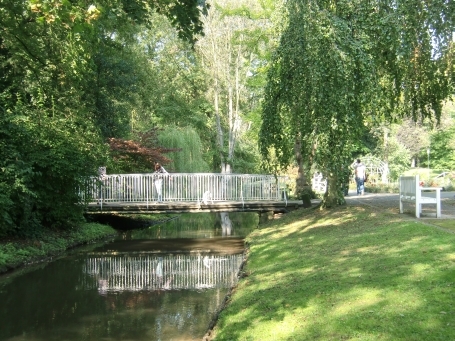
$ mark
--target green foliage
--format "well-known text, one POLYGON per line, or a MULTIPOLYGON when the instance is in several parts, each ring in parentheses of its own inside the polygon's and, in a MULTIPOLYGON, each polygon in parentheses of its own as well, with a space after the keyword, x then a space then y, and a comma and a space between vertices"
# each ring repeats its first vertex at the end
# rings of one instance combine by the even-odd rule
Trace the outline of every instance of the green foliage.
POLYGON ((430 164, 428 165, 428 161, 427 154, 426 150, 422 151, 421 159, 423 165, 429 166, 432 168, 455 170, 455 145, 454 141, 455 133, 455 124, 454 126, 439 131, 432 135, 431 139, 430 158, 430 164))
POLYGON ((256 174, 260 173, 263 171, 260 167, 261 161, 257 146, 254 142, 257 142, 253 138, 243 137, 239 142, 235 149, 235 158, 232 163, 235 173, 256 174))
MULTIPOLYGON (((368 98, 374 91, 371 75, 372 58, 362 47, 366 43, 362 34, 352 32, 351 25, 355 15, 355 4, 341 2, 335 13, 333 7, 321 12, 318 7, 308 6, 300 1, 289 1, 287 9, 289 24, 283 32, 280 43, 270 67, 263 109, 263 121, 260 133, 261 154, 266 158, 269 154, 269 150, 273 147, 279 163, 285 168, 292 160, 297 139, 303 155, 311 155, 310 163, 315 165, 327 176, 340 178, 337 174, 343 165, 349 164, 356 142, 363 133, 363 111, 368 98)), ((338 189, 342 186, 334 185, 338 189)))
POLYGON ((135 56, 136 64, 135 89, 133 93, 139 97, 134 104, 134 108, 130 112, 130 120, 131 132, 128 137, 136 140, 135 131, 145 131, 157 127, 164 128, 169 125, 184 128, 188 126, 193 127, 199 136, 206 152, 211 147, 214 134, 208 121, 212 109, 204 97, 207 90, 204 69, 197 61, 195 53, 189 44, 179 39, 174 29, 163 16, 153 15, 153 26, 140 32, 138 36, 139 44, 136 48, 135 53, 143 57, 135 56))
POLYGON ((78 229, 74 229, 64 232, 56 232, 48 231, 42 232, 34 236, 29 236, 29 239, 18 241, 13 240, 5 242, 0 242, 0 273, 10 270, 22 265, 58 255, 70 248, 79 245, 84 244, 107 237, 115 236, 117 232, 110 227, 105 225, 90 223, 80 224, 82 225, 78 229))
POLYGON ((93 59, 96 76, 90 79, 93 91, 87 95, 87 100, 93 103, 94 107, 94 116, 104 138, 113 137, 122 137, 127 136, 131 129, 133 118, 130 117, 133 111, 139 115, 143 110, 147 110, 146 104, 142 100, 145 79, 150 76, 147 72, 148 69, 143 67, 144 61, 137 60, 137 56, 127 46, 123 46, 121 41, 114 41, 108 38, 103 38, 100 43, 99 49, 93 59))
POLYGON ((398 5, 394 2, 346 1, 292 0, 286 2, 281 39, 270 66, 264 102, 259 144, 262 156, 266 158, 273 152, 282 168, 289 165, 292 160, 295 146, 299 146, 302 154, 307 156, 309 166, 316 165, 329 179, 329 194, 326 199, 335 202, 342 198, 334 192, 340 189, 338 171, 360 146, 365 126, 370 127, 382 122, 396 120, 398 115, 410 117, 414 119, 434 117, 439 120, 441 113, 441 103, 453 91, 453 72, 451 68, 453 49, 451 42, 453 19, 447 2, 432 3, 428 8, 420 1, 409 1, 398 5))
POLYGON ((96 131, 86 118, 80 117, 74 117, 70 120, 55 117, 47 109, 40 106, 26 105, 18 98, 15 107, 11 108, 10 103, 3 97, 2 105, 10 107, 5 114, 0 117, 0 133, 2 142, 0 146, 0 163, 1 171, 0 186, 6 190, 2 192, 0 209, 2 222, 0 231, 0 235, 12 232, 23 235, 37 228, 40 224, 50 227, 69 227, 76 221, 80 219, 82 211, 75 189, 81 185, 81 178, 92 174, 93 168, 103 153, 103 146, 99 141, 96 131), (39 115, 39 120, 35 121, 35 115, 39 115))
MULTIPOLYGON (((430 139, 430 167, 435 168, 451 170, 455 170, 455 104, 452 102, 448 102, 444 107, 443 113, 444 113, 440 126, 438 126, 436 130, 432 132, 430 139)), ((424 162, 421 164, 428 166, 428 160, 425 149, 421 158, 424 162)))
POLYGON ((396 182, 393 184, 383 184, 379 182, 377 182, 373 184, 369 182, 365 184, 365 192, 370 193, 399 193, 398 183, 396 182))
POLYGON ((83 207, 76 193, 85 177, 96 174, 97 167, 106 164, 108 146, 103 143, 105 137, 126 136, 134 127, 135 114, 142 117, 151 111, 150 91, 154 86, 153 82, 147 82, 153 70, 142 45, 138 43, 138 33, 151 26, 157 11, 169 18, 181 37, 193 43, 195 35, 201 31, 200 13, 197 0, 174 3, 158 1, 152 3, 131 0, 103 1, 89 5, 82 2, 43 0, 27 1, 0 1, 0 23, 2 27, 0 42, 0 164, 0 235, 11 234, 27 235, 38 233, 39 227, 68 228, 81 221, 83 207))
POLYGON ((412 155, 411 152, 402 145, 393 140, 390 140, 388 146, 388 154, 389 178, 392 181, 397 181, 400 175, 402 175, 405 170, 409 169, 410 165, 410 160, 412 155))

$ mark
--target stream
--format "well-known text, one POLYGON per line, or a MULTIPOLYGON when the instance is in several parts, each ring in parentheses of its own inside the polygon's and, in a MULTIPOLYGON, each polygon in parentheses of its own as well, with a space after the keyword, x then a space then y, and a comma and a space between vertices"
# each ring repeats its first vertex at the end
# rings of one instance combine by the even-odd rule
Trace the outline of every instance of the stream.
POLYGON ((243 261, 244 238, 258 225, 258 215, 253 213, 232 213, 226 214, 194 213, 179 216, 164 223, 144 229, 119 232, 118 237, 109 242, 80 247, 53 261, 30 266, 0 277, 0 340, 17 341, 83 340, 162 341, 201 340, 229 290, 236 284, 238 271, 243 261))

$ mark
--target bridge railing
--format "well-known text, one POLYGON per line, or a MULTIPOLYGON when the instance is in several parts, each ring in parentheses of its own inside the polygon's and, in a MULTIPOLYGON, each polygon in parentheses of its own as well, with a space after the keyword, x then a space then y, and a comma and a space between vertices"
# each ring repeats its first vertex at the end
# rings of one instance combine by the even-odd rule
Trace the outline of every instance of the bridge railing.
POLYGON ((102 179, 94 177, 88 180, 84 189, 80 190, 81 199, 88 202, 100 201, 107 202, 152 202, 158 200, 159 189, 161 189, 163 201, 193 201, 197 202, 208 201, 283 201, 287 200, 285 189, 287 176, 280 176, 252 174, 229 174, 207 173, 174 173, 164 174, 148 173, 146 174, 117 174, 107 175, 102 179))

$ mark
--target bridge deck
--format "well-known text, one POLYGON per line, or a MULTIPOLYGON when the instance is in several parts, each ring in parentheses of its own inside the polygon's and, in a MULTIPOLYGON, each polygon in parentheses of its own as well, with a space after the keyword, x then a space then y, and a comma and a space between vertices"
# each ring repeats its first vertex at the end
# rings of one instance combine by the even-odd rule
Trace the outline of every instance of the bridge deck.
POLYGON ((159 213, 189 213, 212 212, 269 212, 284 213, 302 207, 302 201, 292 200, 294 201, 248 201, 243 203, 236 201, 218 201, 210 202, 206 204, 197 202, 172 201, 156 202, 128 202, 112 202, 100 204, 90 203, 87 208, 87 213, 107 213, 111 214, 116 213, 130 214, 159 213))

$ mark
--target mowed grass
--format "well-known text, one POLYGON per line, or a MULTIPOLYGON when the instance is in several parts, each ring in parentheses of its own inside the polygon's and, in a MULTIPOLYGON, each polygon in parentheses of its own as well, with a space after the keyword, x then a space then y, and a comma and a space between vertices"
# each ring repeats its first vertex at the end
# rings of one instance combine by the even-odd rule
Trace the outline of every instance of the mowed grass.
POLYGON ((347 207, 329 211, 311 210, 299 210, 285 215, 280 219, 263 225, 248 237, 249 249, 248 260, 243 270, 245 274, 231 296, 226 308, 222 311, 212 336, 216 340, 274 340, 391 340, 455 340, 455 234, 406 216, 367 207, 347 207))
POLYGON ((455 233, 455 220, 453 219, 428 219, 425 221, 429 224, 440 227, 449 231, 451 231, 455 233))

